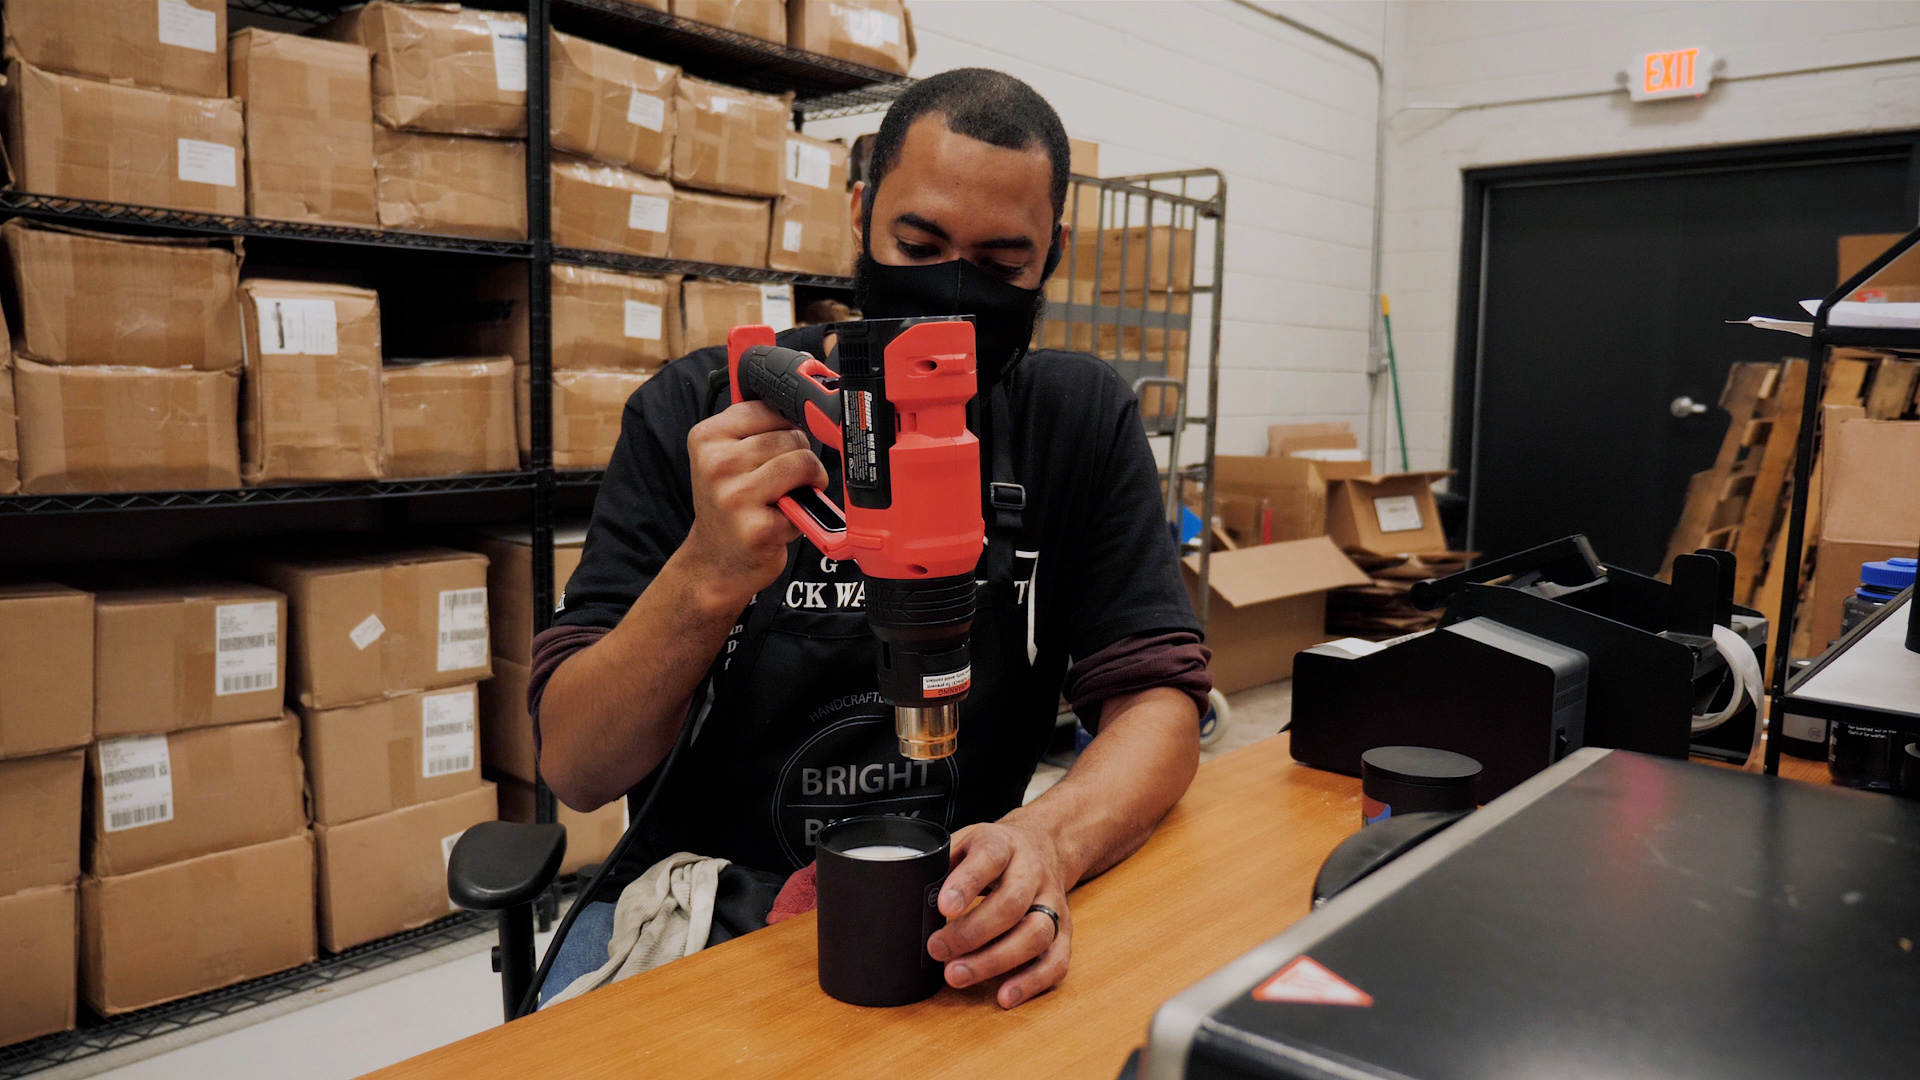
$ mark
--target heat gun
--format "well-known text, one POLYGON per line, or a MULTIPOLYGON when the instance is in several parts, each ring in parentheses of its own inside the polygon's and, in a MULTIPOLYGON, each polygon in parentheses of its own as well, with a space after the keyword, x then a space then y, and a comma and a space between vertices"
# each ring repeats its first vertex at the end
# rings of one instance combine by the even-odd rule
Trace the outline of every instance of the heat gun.
POLYGON ((737 326, 728 336, 729 379, 734 401, 763 400, 792 423, 841 451, 844 509, 810 486, 781 497, 778 507, 826 558, 855 561, 867 579, 866 611, 875 639, 879 691, 894 705, 899 752, 912 760, 949 757, 957 746, 958 714, 971 682, 969 636, 976 605, 975 571, 984 543, 978 439, 967 428, 967 404, 976 394, 974 326, 968 317, 870 320, 835 324, 827 329, 838 337, 839 373, 807 353, 779 347, 769 326, 737 326))

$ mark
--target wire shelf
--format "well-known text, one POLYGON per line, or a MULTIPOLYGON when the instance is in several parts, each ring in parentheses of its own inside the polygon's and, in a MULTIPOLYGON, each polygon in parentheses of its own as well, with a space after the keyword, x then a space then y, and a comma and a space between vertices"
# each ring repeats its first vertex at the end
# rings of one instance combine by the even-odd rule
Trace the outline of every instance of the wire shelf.
POLYGON ((0 515, 86 512, 328 502, 467 492, 532 490, 535 479, 533 472, 509 472, 448 477, 321 484, 167 491, 0 496, 0 515))
POLYGON ((760 283, 789 283, 851 290, 854 280, 849 277, 803 274, 767 269, 638 256, 585 249, 555 248, 552 255, 554 261, 652 274, 675 274, 760 283))
POLYGON ((237 215, 220 215, 13 191, 0 191, 0 209, 33 219, 82 226, 105 224, 135 225, 208 234, 311 241, 340 244, 403 248, 525 258, 532 252, 527 241, 509 241, 302 222, 288 222, 237 215))
POLYGON ((308 0, 304 3, 287 3, 280 0, 227 0, 230 11, 239 11, 313 25, 329 21, 338 16, 340 9, 356 0, 308 0))
POLYGON ((13 1080, 43 1069, 75 1061, 146 1039, 154 1038, 280 1000, 492 931, 496 922, 490 914, 462 912, 423 927, 388 937, 279 973, 112 1018, 83 1016, 82 1025, 74 1030, 0 1048, 0 1080, 13 1080))
POLYGON ((605 470, 568 470, 555 472, 555 479, 557 484, 568 487, 586 487, 597 486, 604 480, 605 470))

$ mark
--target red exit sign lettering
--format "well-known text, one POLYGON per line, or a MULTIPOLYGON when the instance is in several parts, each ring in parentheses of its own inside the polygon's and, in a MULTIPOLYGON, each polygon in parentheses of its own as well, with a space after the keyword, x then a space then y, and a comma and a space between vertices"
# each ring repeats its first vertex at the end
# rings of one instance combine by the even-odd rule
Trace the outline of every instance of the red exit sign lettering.
POLYGON ((1705 93, 1712 79, 1714 61, 1711 52, 1703 48, 1693 47, 1644 53, 1627 73, 1631 100, 1642 101, 1676 97, 1698 97, 1705 93))

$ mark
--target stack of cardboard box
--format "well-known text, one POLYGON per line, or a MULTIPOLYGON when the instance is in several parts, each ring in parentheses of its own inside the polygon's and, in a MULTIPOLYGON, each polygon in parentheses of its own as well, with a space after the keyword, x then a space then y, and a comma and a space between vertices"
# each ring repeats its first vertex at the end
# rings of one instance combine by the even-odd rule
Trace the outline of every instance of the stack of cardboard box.
POLYGON ((672 159, 673 203, 669 217, 669 252, 674 259, 752 267, 767 267, 772 201, 782 194, 791 95, 775 96, 756 93, 682 76, 675 92, 676 126, 672 159))
POLYGON ((552 143, 555 153, 551 196, 554 244, 559 247, 584 248, 653 257, 667 257, 673 186, 667 181, 678 120, 675 99, 681 75, 677 67, 632 55, 592 41, 556 32, 551 35, 552 143))
POLYGON ((83 749, 92 737, 93 599, 85 592, 46 582, 11 581, 0 584, 0 972, 0 1045, 69 1029, 75 1024, 77 972, 77 882, 80 876, 83 749))
POLYGON ((249 27, 234 34, 229 43, 230 87, 245 111, 247 212, 256 217, 371 227, 379 224, 375 198, 371 72, 369 53, 363 44, 298 36, 249 27))
POLYGON ((490 677, 486 558, 475 553, 428 547, 399 549, 336 547, 248 562, 248 575, 286 594, 289 608, 289 689, 298 706, 317 842, 319 942, 332 952, 433 921, 449 913, 444 861, 464 828, 496 816, 494 787, 481 779, 475 682, 490 677))
POLYGON ((786 152, 779 199, 774 201, 768 265, 777 270, 832 276, 851 276, 854 268, 854 247, 849 215, 848 186, 848 148, 841 143, 819 140, 795 131, 786 134, 786 152))
POLYGON ((359 45, 370 53, 377 216, 381 227, 505 239, 525 238, 526 24, 524 14, 470 10, 451 4, 414 4, 375 0, 348 12, 325 29, 330 38, 359 45))
MULTIPOLYGON (((480 687, 481 756, 487 778, 498 785, 501 818, 514 821, 533 822, 537 759, 532 724, 527 705, 534 609, 530 534, 523 528, 500 528, 476 534, 462 544, 487 556, 494 677, 480 687)), ((607 857, 626 826, 624 799, 583 814, 559 803, 557 820, 567 827, 567 850, 561 873, 570 873, 607 857)), ((565 586, 580 561, 585 538, 584 525, 557 527, 554 538, 552 596, 556 611, 562 605, 565 586)))
POLYGON ((29 493, 233 487, 239 482, 237 403, 241 353, 237 244, 230 241, 170 240, 117 237, 13 219, 0 228, 6 247, 6 289, 13 330, 9 380, 17 416, 19 486, 29 493))

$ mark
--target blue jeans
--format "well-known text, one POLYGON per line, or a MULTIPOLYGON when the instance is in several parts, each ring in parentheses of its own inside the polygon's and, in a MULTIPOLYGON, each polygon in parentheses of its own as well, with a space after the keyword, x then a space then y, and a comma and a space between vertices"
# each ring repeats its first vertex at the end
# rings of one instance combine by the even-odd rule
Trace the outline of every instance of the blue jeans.
POLYGON ((542 1005, 569 986, 575 980, 604 966, 608 960, 607 950, 613 929, 616 905, 612 902, 589 902, 582 910, 562 943, 540 992, 540 1000, 542 1005))

